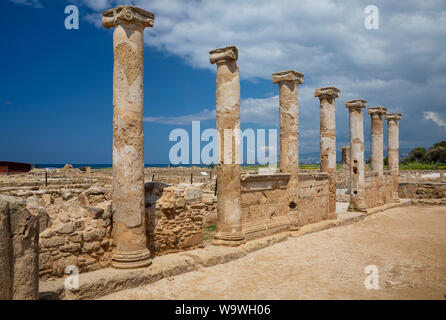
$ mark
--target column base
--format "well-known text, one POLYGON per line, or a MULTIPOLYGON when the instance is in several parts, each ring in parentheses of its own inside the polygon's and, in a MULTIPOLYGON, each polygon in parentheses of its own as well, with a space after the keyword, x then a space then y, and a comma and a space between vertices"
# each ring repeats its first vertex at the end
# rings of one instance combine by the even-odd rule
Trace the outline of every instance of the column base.
POLYGON ((134 269, 139 268, 146 267, 152 264, 152 261, 150 251, 147 249, 143 249, 143 250, 131 252, 117 252, 113 254, 112 258, 111 267, 118 269, 134 269))
POLYGON ((326 219, 331 220, 336 220, 337 218, 337 213, 335 212, 329 212, 328 214, 328 218, 326 219))
POLYGON ((350 204, 347 210, 349 212, 355 212, 353 211, 360 212, 367 212, 367 208, 365 207, 354 207, 351 205, 350 204))
POLYGON ((301 226, 296 224, 291 224, 289 228, 290 231, 299 231, 301 228, 301 226))
POLYGON ((220 246, 231 246, 233 247, 241 245, 245 242, 245 238, 243 233, 242 232, 232 233, 225 233, 219 232, 221 233, 218 233, 214 236, 213 245, 220 246))

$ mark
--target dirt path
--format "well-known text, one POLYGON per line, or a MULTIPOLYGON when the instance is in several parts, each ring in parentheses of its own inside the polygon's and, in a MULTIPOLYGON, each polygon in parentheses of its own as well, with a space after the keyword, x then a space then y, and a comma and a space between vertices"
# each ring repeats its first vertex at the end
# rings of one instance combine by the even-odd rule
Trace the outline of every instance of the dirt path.
POLYGON ((250 254, 239 260, 181 275, 169 280, 165 279, 148 286, 124 291, 105 297, 107 299, 445 299, 446 291, 446 207, 419 208, 410 207, 390 210, 370 216, 363 221, 348 226, 335 228, 289 240, 250 254), (364 283, 366 278, 365 269, 367 265, 377 265, 379 272, 379 289, 366 290, 364 283))

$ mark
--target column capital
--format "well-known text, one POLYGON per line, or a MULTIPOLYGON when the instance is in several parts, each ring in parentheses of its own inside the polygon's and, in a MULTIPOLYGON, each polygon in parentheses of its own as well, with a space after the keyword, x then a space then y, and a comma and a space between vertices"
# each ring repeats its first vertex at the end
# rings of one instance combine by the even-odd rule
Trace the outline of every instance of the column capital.
POLYGON ((386 114, 387 110, 387 108, 382 106, 373 106, 368 108, 368 114, 372 115, 370 116, 376 115, 381 116, 386 114))
POLYGON ((210 63, 213 64, 218 64, 216 65, 230 61, 237 61, 238 59, 238 50, 236 46, 229 46, 227 47, 219 48, 212 50, 209 52, 210 56, 210 63))
POLYGON ((319 97, 320 99, 327 98, 339 98, 340 94, 340 90, 337 88, 333 86, 329 86, 327 87, 323 87, 315 89, 314 97, 319 97))
POLYGON ((350 109, 350 111, 356 110, 358 111, 362 111, 363 108, 366 108, 366 104, 367 102, 366 100, 362 100, 358 99, 360 100, 352 100, 346 101, 346 108, 350 109))
POLYGON ((301 73, 293 70, 286 70, 288 71, 284 71, 273 73, 272 75, 273 83, 279 83, 284 81, 295 82, 298 84, 302 84, 304 80, 304 74, 301 73))
POLYGON ((115 27, 119 24, 130 24, 139 25, 143 27, 153 27, 155 15, 152 13, 137 7, 133 6, 125 5, 121 5, 103 12, 102 23, 104 27, 108 29, 112 27, 115 27))
POLYGON ((386 120, 391 120, 398 121, 402 119, 402 115, 398 113, 394 113, 392 114, 387 114, 384 116, 386 120))

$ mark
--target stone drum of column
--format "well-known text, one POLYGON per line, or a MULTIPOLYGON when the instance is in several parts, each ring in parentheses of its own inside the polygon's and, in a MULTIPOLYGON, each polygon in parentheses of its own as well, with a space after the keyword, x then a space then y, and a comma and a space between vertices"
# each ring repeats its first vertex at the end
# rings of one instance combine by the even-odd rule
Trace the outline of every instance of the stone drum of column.
POLYGON ((298 148, 299 126, 298 85, 303 83, 303 74, 293 70, 276 72, 272 75, 273 83, 279 84, 279 95, 280 105, 279 109, 280 129, 280 172, 291 174, 287 189, 288 195, 288 203, 290 210, 290 218, 291 222, 290 229, 294 231, 299 229, 300 225, 297 214, 299 199, 299 155, 298 148))
POLYGON ((240 144, 240 89, 239 70, 237 65, 238 51, 234 45, 229 47, 221 48, 210 51, 210 64, 217 64, 216 97, 216 123, 218 136, 217 147, 218 158, 217 169, 217 226, 216 233, 214 240, 214 245, 238 246, 244 242, 244 235, 242 231, 241 192, 240 144))
POLYGON ((112 259, 112 266, 116 268, 134 268, 143 267, 151 264, 150 253, 147 247, 145 219, 144 174, 144 146, 143 123, 143 85, 144 53, 143 40, 145 27, 152 27, 154 22, 154 14, 132 6, 119 6, 115 8, 104 12, 102 22, 105 28, 114 27, 113 39, 114 53, 113 96, 113 207, 113 238, 115 249, 112 259))
POLYGON ((393 114, 386 114, 385 118, 388 122, 388 141, 387 145, 388 149, 388 169, 392 171, 393 184, 392 197, 394 202, 399 202, 398 189, 399 183, 398 179, 399 169, 399 122, 402 118, 401 114, 397 113, 393 114))
POLYGON ((351 100, 346 102, 346 106, 349 110, 350 136, 350 148, 351 154, 350 158, 351 162, 350 169, 350 201, 348 209, 350 211, 366 211, 367 207, 365 197, 365 182, 364 159, 364 140, 363 117, 363 110, 366 106, 366 100, 351 100))
POLYGON ((378 106, 368 108, 368 112, 371 117, 371 170, 378 173, 377 188, 378 186, 378 197, 377 204, 380 205, 384 204, 383 185, 383 171, 384 167, 383 160, 383 115, 385 115, 387 110, 386 107, 378 106))
POLYGON ((320 158, 321 172, 326 172, 329 176, 329 202, 328 219, 337 219, 336 208, 336 130, 335 107, 335 99, 339 97, 340 91, 337 87, 323 87, 315 90, 314 96, 320 98, 320 158))

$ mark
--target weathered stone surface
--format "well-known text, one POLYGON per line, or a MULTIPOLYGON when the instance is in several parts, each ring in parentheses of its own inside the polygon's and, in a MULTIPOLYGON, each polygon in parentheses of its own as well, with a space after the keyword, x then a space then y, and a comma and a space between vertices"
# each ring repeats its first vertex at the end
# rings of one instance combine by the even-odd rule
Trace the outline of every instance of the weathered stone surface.
POLYGON ((150 250, 157 255, 195 248, 203 245, 203 213, 208 207, 201 199, 202 191, 197 187, 193 187, 184 185, 168 186, 162 185, 156 182, 148 182, 145 187, 146 193, 146 210, 147 232, 149 246, 150 250), (189 196, 189 202, 185 199, 189 196))
MULTIPOLYGON (((12 254, 10 264, 10 271, 12 268, 12 298, 15 300, 29 300, 38 299, 38 278, 39 272, 38 268, 39 252, 39 216, 31 213, 26 207, 26 202, 18 198, 11 197, 0 195, 0 203, 7 203, 7 209, 5 210, 5 204, 0 205, 3 209, 2 211, 9 215, 9 236, 11 243, 12 254)), ((3 228, 5 222, 3 220, 3 228)))
POLYGON ((0 198, 0 271, 0 300, 8 300, 12 299, 13 288, 12 261, 12 245, 10 236, 9 213, 9 209, 8 202, 0 198))
POLYGON ((144 28, 153 26, 154 17, 152 13, 133 6, 121 6, 104 12, 102 22, 105 28, 114 27, 113 40, 114 51, 113 100, 114 109, 113 116, 113 229, 114 244, 116 248, 112 260, 112 265, 117 268, 134 268, 146 266, 151 263, 150 253, 147 247, 145 214, 144 169, 144 137, 142 129, 143 108, 144 28))
POLYGON ((393 201, 396 202, 399 200, 398 191, 398 185, 399 163, 399 122, 402 118, 401 114, 396 113, 394 114, 388 114, 384 117, 388 122, 387 129, 388 127, 388 134, 387 136, 388 140, 387 144, 388 150, 388 168, 392 171, 393 181, 393 201))
POLYGON ((240 90, 239 69, 237 64, 238 54, 238 49, 234 46, 231 47, 221 48, 210 51, 210 62, 217 65, 216 106, 216 115, 217 129, 221 142, 218 143, 217 150, 217 179, 218 183, 217 194, 218 199, 217 210, 217 231, 213 241, 217 245, 222 245, 237 246, 244 242, 244 236, 242 232, 242 216, 240 200, 240 176, 241 172, 240 163, 240 134, 236 134, 240 131, 240 90))
POLYGON ((368 108, 368 112, 371 117, 371 168, 373 172, 377 172, 378 176, 376 182, 378 185, 378 195, 377 204, 380 205, 384 204, 384 192, 383 173, 384 169, 383 158, 383 117, 387 110, 385 107, 378 106, 368 108))
POLYGON ((303 74, 293 70, 289 70, 272 74, 273 82, 279 84, 279 100, 280 104, 279 109, 280 133, 280 172, 291 174, 287 187, 287 198, 283 199, 289 208, 290 226, 291 230, 296 230, 300 227, 297 213, 298 209, 299 195, 298 196, 299 183, 298 179, 299 175, 299 115, 298 92, 298 85, 303 83, 303 74))
POLYGON ((335 99, 339 97, 340 93, 340 90, 334 87, 323 87, 315 90, 315 97, 320 98, 320 154, 321 172, 325 172, 329 174, 329 200, 328 219, 336 219, 336 128, 335 105, 335 99))
POLYGON ((346 106, 349 110, 350 124, 350 141, 351 159, 350 174, 351 178, 350 185, 350 201, 349 210, 364 211, 367 209, 365 194, 365 190, 364 145, 363 113, 363 108, 366 108, 366 100, 351 100, 346 102, 346 106))

